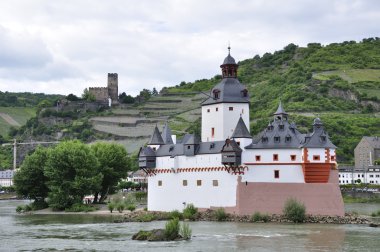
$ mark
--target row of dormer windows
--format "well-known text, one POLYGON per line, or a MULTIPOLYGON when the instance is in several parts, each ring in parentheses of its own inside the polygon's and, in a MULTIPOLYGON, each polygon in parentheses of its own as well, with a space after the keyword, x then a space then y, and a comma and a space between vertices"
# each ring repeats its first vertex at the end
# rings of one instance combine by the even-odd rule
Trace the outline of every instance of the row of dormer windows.
MULTIPOLYGON (((313 161, 320 161, 320 155, 313 155, 313 161)), ((273 161, 278 161, 279 159, 279 154, 273 154, 273 161)), ((260 162, 261 160, 261 155, 256 155, 255 158, 256 162, 260 162)), ((291 154, 290 157, 291 161, 296 161, 296 155, 291 154)), ((331 161, 335 161, 335 156, 333 155, 330 157, 331 161)))

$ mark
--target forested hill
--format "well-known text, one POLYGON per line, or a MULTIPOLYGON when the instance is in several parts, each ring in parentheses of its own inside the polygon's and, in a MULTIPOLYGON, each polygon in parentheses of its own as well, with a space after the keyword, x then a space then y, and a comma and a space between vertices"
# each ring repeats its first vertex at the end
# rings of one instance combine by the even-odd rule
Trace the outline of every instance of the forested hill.
MULTIPOLYGON (((319 116, 324 123, 333 141, 338 147, 338 158, 344 162, 352 162, 354 148, 362 136, 380 135, 380 38, 368 38, 360 42, 348 41, 341 43, 335 43, 324 46, 318 43, 311 43, 304 47, 299 47, 293 44, 289 44, 282 50, 271 53, 266 53, 262 56, 257 55, 250 59, 240 61, 238 75, 241 82, 247 85, 251 98, 251 128, 253 133, 257 133, 265 127, 281 99, 286 110, 301 130, 311 131, 312 118, 319 116)), ((207 80, 200 80, 190 83, 183 82, 175 87, 165 89, 166 94, 193 91, 208 91, 222 78, 218 74, 211 79, 207 80)))

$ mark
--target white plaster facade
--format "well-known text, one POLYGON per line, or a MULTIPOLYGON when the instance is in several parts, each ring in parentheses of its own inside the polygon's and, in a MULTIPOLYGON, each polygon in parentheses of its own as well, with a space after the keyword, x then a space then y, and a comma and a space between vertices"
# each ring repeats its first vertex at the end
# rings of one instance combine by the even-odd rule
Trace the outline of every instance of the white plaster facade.
POLYGON ((225 139, 230 138, 233 132, 240 117, 241 116, 244 122, 248 127, 249 131, 249 103, 218 103, 216 104, 206 105, 202 106, 202 134, 201 138, 202 142, 220 141, 224 141, 225 139))
POLYGON ((200 208, 221 207, 232 207, 236 205, 236 196, 237 176, 232 175, 224 171, 215 171, 211 172, 196 172, 174 173, 157 173, 155 176, 149 177, 148 196, 148 209, 151 211, 168 211, 177 210, 181 211, 186 205, 191 203, 200 208))

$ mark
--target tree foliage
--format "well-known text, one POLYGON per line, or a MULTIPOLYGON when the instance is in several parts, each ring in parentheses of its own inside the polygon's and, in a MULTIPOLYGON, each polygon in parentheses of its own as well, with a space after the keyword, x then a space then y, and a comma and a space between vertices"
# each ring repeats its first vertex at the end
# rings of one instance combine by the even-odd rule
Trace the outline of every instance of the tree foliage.
POLYGON ((126 177, 129 165, 129 160, 128 155, 124 147, 117 144, 100 142, 90 146, 93 152, 99 162, 98 173, 103 174, 103 177, 100 190, 95 192, 95 200, 96 202, 99 194, 100 197, 99 201, 102 202, 108 194, 113 192, 118 183, 122 178, 126 177))
POLYGON ((104 174, 98 173, 99 162, 89 147, 78 141, 69 141, 61 143, 51 150, 50 157, 45 172, 48 179, 48 186, 50 190, 49 195, 49 205, 55 209, 59 209, 60 210, 71 207, 74 203, 81 203, 85 195, 87 195, 99 190, 101 187, 101 182, 104 174))
POLYGON ((38 147, 31 155, 27 156, 20 168, 14 175, 14 182, 16 193, 20 196, 24 197, 38 201, 44 201, 48 194, 48 188, 46 184, 47 178, 44 174, 44 169, 49 158, 49 150, 45 148, 38 147))

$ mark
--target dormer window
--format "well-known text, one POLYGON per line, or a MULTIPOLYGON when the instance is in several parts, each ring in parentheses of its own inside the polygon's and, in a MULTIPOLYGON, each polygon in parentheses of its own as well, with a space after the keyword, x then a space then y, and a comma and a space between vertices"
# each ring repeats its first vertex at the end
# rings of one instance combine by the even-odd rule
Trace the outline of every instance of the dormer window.
POLYGON ((214 99, 219 99, 220 97, 220 90, 216 89, 214 89, 213 92, 214 99))
POLYGON ((267 143, 268 141, 268 137, 264 136, 263 138, 262 136, 262 141, 263 143, 267 143))
POLYGON ((284 125, 282 124, 280 124, 279 127, 280 130, 284 130, 284 125))
POLYGON ((276 136, 275 135, 274 140, 275 143, 279 143, 280 141, 280 136, 276 136))
POLYGON ((169 152, 172 152, 174 150, 174 146, 170 146, 169 148, 169 152))
POLYGON ((245 89, 240 92, 242 92, 242 96, 245 97, 249 96, 248 95, 248 91, 249 90, 245 89))
POLYGON ((322 135, 323 136, 320 136, 321 141, 324 142, 326 141, 326 136, 322 135))
POLYGON ((211 143, 210 145, 210 149, 213 149, 215 147, 215 143, 211 143))
POLYGON ((291 140, 291 135, 290 137, 289 135, 285 137, 285 142, 290 142, 291 140))

